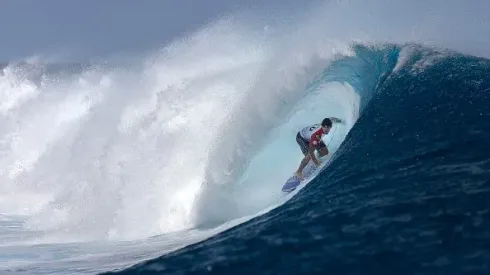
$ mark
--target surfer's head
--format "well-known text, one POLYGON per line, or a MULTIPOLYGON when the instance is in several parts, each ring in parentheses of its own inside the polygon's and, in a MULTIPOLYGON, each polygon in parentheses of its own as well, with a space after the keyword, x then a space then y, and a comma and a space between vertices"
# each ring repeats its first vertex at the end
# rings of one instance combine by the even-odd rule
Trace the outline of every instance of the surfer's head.
POLYGON ((321 124, 323 131, 325 134, 329 132, 332 127, 332 120, 330 118, 327 118, 323 119, 323 120, 321 124))

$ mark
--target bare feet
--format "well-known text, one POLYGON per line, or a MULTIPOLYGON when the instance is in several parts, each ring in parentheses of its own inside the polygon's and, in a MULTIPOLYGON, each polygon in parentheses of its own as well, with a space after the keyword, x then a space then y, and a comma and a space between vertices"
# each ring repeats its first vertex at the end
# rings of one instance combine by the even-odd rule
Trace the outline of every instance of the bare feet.
POLYGON ((297 172, 295 173, 296 177, 300 180, 303 180, 303 176, 301 172, 297 172))

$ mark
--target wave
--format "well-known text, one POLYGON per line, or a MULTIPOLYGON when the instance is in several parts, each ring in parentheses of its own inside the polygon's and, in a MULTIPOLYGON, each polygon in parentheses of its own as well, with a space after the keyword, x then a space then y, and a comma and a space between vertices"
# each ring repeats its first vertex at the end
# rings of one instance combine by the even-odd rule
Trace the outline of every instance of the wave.
MULTIPOLYGON (((259 15, 244 14, 224 18, 168 45, 162 50, 143 57, 133 64, 124 66, 89 64, 72 66, 47 64, 35 59, 25 63, 9 63, 0 75, 0 192, 1 219, 17 225, 15 232, 2 232, 3 247, 17 255, 24 255, 31 245, 43 244, 47 255, 44 265, 56 264, 56 254, 63 250, 68 254, 62 261, 65 268, 91 264, 75 260, 82 255, 103 253, 132 257, 132 247, 145 259, 203 240, 235 226, 242 230, 296 207, 294 203, 318 202, 324 194, 317 186, 329 171, 328 183, 350 178, 349 171, 363 171, 363 167, 351 166, 353 150, 365 154, 359 147, 366 135, 379 135, 369 126, 380 119, 373 113, 397 102, 396 97, 381 101, 399 78, 421 75, 456 53, 428 47, 436 45, 484 56, 488 54, 480 43, 462 43, 465 38, 458 35, 438 35, 438 29, 427 26, 478 27, 453 12, 445 14, 438 3, 413 4, 387 3, 383 6, 352 1, 328 4, 296 17, 294 26, 269 23, 259 15), (344 118, 348 124, 337 129, 330 142, 332 164, 319 179, 292 196, 284 197, 279 187, 296 168, 301 157, 293 136, 300 127, 330 115, 344 118), (397 14, 400 9, 406 9, 408 14, 420 11, 425 21, 415 24, 422 17, 409 17, 386 24, 385 18, 397 14), (69 249, 72 241, 84 248, 77 252, 69 249), (428 16, 432 11, 441 16, 428 16)), ((98 270, 128 263, 107 259, 90 268, 98 270)), ((451 7, 462 5, 472 11, 476 6, 451 3, 451 7)), ((368 162, 374 161, 359 155, 359 159, 368 162)), ((42 260, 36 259, 27 264, 34 265, 42 260)))
MULTIPOLYGON (((124 270, 117 270, 104 274, 152 274, 157 270, 170 274, 211 272, 248 274, 256 272, 267 274, 287 273, 306 274, 327 270, 335 274, 356 273, 430 274, 437 273, 486 273, 489 254, 483 243, 487 242, 488 218, 487 202, 490 196, 488 181, 490 162, 485 150, 490 131, 487 108, 490 97, 490 60, 446 51, 441 51, 410 45, 411 55, 398 55, 395 62, 381 56, 395 56, 394 52, 402 53, 407 48, 390 46, 383 51, 361 47, 362 59, 368 63, 381 60, 394 70, 387 74, 382 70, 357 120, 337 151, 336 156, 328 167, 289 201, 265 214, 202 242, 133 266, 124 270)), ((340 71, 334 70, 360 61, 347 58, 334 63, 327 69, 334 75, 340 71)), ((371 73, 361 75, 361 81, 353 81, 363 87, 373 79, 371 73)), ((339 73, 337 79, 351 76, 339 73)), ((358 67, 351 67, 354 73, 358 67)))

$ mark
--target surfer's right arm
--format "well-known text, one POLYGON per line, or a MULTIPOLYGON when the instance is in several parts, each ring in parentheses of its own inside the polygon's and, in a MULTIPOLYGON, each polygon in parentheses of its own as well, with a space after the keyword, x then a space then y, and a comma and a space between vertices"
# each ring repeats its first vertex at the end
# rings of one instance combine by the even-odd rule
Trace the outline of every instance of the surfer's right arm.
POLYGON ((313 162, 318 166, 320 165, 320 163, 316 157, 314 151, 315 153, 315 148, 313 144, 311 143, 310 142, 308 149, 308 153, 310 156, 313 162))

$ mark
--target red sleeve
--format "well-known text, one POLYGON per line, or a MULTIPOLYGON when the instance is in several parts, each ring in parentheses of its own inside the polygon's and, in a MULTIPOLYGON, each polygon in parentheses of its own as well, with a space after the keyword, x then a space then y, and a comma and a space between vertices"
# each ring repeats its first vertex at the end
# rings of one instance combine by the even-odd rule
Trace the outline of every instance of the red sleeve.
POLYGON ((313 133, 310 140, 311 144, 315 146, 319 144, 321 140, 322 134, 323 136, 323 131, 321 127, 320 129, 319 129, 313 133))

